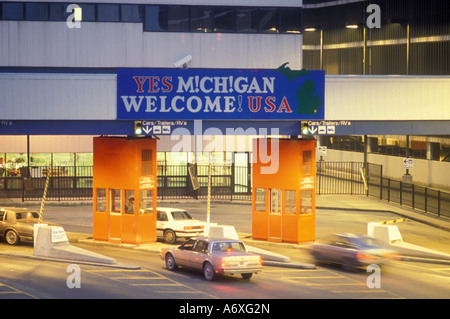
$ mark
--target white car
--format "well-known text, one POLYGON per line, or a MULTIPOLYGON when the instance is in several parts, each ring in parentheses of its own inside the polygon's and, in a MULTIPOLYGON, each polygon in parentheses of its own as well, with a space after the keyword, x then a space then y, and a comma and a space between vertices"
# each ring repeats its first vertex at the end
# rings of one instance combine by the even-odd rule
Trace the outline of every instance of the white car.
POLYGON ((186 239, 204 235, 205 222, 193 219, 188 213, 188 212, 182 209, 175 208, 157 207, 157 235, 159 238, 163 238, 166 243, 173 244, 177 241, 178 238, 184 238, 186 239))

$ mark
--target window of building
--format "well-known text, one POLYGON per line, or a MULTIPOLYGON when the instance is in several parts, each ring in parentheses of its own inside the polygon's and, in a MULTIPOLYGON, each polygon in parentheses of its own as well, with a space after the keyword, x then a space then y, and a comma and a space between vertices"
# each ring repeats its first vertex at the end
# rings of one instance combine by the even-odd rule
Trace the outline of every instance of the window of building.
POLYGON ((236 11, 236 31, 238 32, 249 33, 253 33, 257 32, 257 16, 258 10, 255 8, 237 8, 236 11))
POLYGON ((25 11, 26 15, 26 20, 39 21, 45 21, 49 19, 49 7, 47 3, 26 3, 25 11))
POLYGON ((120 5, 112 4, 99 4, 97 5, 98 17, 98 21, 105 22, 116 22, 120 21, 119 6, 120 5))
POLYGON ((167 31, 167 8, 164 6, 148 5, 150 6, 145 6, 145 14, 144 31, 167 31))
POLYGON ((24 4, 22 3, 2 3, 1 6, 1 18, 4 20, 23 20, 24 18, 24 4))
MULTIPOLYGON (((222 6, 159 5, 87 3, 78 4, 82 12, 82 21, 89 22, 143 22, 143 31, 156 32, 209 32, 232 33, 236 32, 247 33, 296 33, 300 31, 301 8, 270 8, 222 6)), ((67 12, 68 3, 23 2, 19 3, 6 2, 0 4, 0 19, 7 20, 54 21, 65 21, 74 12, 67 12)))
POLYGON ((82 21, 87 22, 92 22, 96 21, 96 5, 94 4, 79 4, 79 5, 82 10, 82 21))
POLYGON ((49 6, 49 17, 50 21, 66 21, 67 17, 71 14, 70 12, 66 12, 68 4, 58 3, 50 3, 49 6))
POLYGON ((181 31, 185 32, 189 30, 189 7, 187 6, 169 6, 167 12, 167 31, 181 31))
POLYGON ((214 32, 235 32, 235 12, 234 8, 226 7, 223 8, 217 7, 215 8, 214 9, 214 32))
POLYGON ((301 8, 281 8, 280 11, 280 19, 281 23, 280 27, 280 31, 284 33, 300 33, 302 29, 301 22, 301 8))
POLYGON ((191 22, 190 26, 192 32, 213 32, 213 11, 211 7, 190 7, 190 14, 191 22))
POLYGON ((259 23, 258 28, 259 32, 266 33, 279 33, 280 26, 279 24, 279 20, 278 9, 276 8, 260 8, 259 11, 259 23))
POLYGON ((121 5, 120 9, 121 11, 121 21, 124 22, 142 22, 143 20, 143 7, 138 5, 121 5))

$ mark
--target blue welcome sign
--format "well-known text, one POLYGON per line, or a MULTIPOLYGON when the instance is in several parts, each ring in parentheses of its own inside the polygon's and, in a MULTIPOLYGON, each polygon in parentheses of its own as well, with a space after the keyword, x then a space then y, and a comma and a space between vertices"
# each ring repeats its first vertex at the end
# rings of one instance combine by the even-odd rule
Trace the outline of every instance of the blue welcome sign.
POLYGON ((324 119, 324 71, 291 70, 286 63, 274 70, 262 69, 254 70, 218 69, 118 69, 117 76, 117 119, 142 120, 279 120, 301 120, 324 119))

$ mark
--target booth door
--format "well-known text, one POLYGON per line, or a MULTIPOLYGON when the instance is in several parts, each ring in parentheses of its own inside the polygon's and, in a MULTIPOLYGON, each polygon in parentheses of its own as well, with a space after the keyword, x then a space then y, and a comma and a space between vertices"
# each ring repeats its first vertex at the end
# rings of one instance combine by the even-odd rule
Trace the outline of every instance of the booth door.
POLYGON ((270 201, 269 224, 269 231, 268 238, 274 240, 281 240, 282 236, 282 214, 281 216, 282 210, 282 189, 270 189, 270 201))

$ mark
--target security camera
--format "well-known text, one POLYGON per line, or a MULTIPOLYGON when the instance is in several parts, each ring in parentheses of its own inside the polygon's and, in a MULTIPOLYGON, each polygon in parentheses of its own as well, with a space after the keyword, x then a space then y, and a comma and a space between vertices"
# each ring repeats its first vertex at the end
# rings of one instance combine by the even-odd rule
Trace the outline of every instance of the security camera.
POLYGON ((192 58, 192 56, 191 55, 187 55, 187 56, 174 63, 173 62, 174 67, 178 68, 182 68, 186 69, 189 62, 191 62, 192 58))

